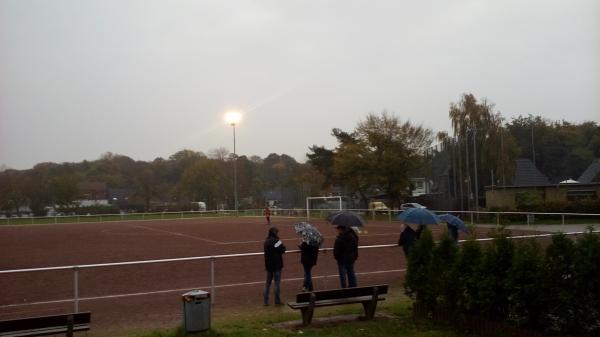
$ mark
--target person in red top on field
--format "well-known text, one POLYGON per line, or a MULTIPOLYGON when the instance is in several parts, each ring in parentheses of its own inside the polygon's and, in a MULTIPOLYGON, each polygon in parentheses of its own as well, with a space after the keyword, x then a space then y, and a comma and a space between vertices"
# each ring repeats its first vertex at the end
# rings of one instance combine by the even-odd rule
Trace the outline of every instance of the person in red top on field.
POLYGON ((266 206, 263 212, 267 222, 267 225, 271 225, 270 217, 271 213, 269 206, 266 206))

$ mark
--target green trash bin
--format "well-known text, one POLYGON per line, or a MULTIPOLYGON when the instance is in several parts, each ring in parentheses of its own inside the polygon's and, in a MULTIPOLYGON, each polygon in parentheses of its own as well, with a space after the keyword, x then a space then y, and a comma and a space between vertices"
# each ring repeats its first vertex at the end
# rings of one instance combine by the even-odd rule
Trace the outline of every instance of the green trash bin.
POLYGON ((211 308, 210 293, 200 290, 193 290, 182 295, 183 305, 184 327, 187 332, 194 332, 205 331, 211 328, 211 308))

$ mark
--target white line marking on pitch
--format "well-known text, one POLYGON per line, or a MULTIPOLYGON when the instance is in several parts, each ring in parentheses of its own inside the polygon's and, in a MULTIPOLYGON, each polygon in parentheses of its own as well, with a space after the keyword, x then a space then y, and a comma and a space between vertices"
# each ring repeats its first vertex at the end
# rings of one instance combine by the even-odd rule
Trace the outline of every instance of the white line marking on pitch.
POLYGON ((223 242, 207 239, 196 236, 181 233, 158 229, 139 225, 130 225, 131 227, 140 228, 153 231, 160 232, 176 236, 184 237, 208 242, 216 244, 223 244, 223 242))

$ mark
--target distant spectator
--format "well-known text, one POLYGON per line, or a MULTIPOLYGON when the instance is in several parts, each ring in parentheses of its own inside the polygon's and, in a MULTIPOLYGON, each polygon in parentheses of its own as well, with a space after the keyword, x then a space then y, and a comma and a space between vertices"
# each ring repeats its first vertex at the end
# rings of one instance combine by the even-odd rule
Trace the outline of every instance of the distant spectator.
POLYGON ((280 289, 281 273, 283 266, 283 260, 282 256, 286 250, 285 246, 278 236, 278 229, 275 227, 271 227, 268 232, 268 236, 264 243, 264 251, 265 267, 267 274, 266 283, 264 291, 264 304, 265 306, 269 305, 269 296, 271 284, 274 279, 275 282, 274 291, 275 301, 275 305, 282 305, 280 294, 280 289))
POLYGON ((271 226, 270 214, 271 216, 271 211, 269 207, 270 206, 266 206, 263 212, 264 215, 266 219, 267 223, 267 225, 271 226))
POLYGON ((358 257, 358 235, 350 228, 342 226, 337 226, 338 235, 334 244, 334 256, 337 261, 338 265, 341 288, 354 287, 358 286, 354 269, 354 264, 358 257))

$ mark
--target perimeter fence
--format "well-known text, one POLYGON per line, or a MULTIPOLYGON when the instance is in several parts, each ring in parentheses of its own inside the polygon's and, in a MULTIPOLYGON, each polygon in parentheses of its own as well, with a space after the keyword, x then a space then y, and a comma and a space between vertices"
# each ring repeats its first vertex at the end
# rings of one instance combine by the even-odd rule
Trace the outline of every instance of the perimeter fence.
MULTIPOLYGON (((0 218, 0 226, 5 225, 63 224, 68 223, 88 223, 130 221, 171 220, 210 218, 215 218, 235 216, 244 217, 259 217, 264 215, 264 209, 246 209, 237 211, 231 210, 188 211, 176 212, 132 213, 93 215, 74 215, 31 217, 16 217, 0 218)), ((473 224, 506 225, 559 224, 563 225, 570 224, 600 224, 600 214, 578 213, 510 212, 439 210, 431 210, 438 214, 450 213, 459 216, 466 222, 473 224)), ((308 220, 315 219, 324 219, 331 213, 340 209, 312 209, 296 208, 290 209, 272 208, 271 217, 288 217, 303 218, 308 220)), ((367 220, 393 222, 403 210, 387 210, 347 209, 363 215, 367 220)))
MULTIPOLYGON (((215 264, 219 261, 229 259, 233 259, 256 256, 262 256, 263 252, 251 253, 233 254, 202 256, 149 260, 94 264, 76 265, 36 268, 5 270, 0 270, 0 276, 20 274, 62 271, 68 271, 72 272, 72 297, 62 299, 24 303, 12 303, 0 305, 0 309, 8 310, 14 307, 19 307, 24 305, 45 304, 54 304, 72 302, 74 312, 79 312, 79 304, 82 299, 80 295, 80 271, 90 269, 99 269, 111 267, 120 267, 137 265, 160 264, 166 264, 187 261, 209 261, 209 275, 212 304, 216 304, 216 288, 223 285, 219 285, 215 283, 215 264)), ((181 289, 164 289, 139 293, 129 293, 107 294, 84 298, 88 300, 92 299, 96 300, 139 295, 149 295, 183 290, 181 289)), ((552 232, 543 234, 525 235, 510 236, 509 239, 544 238, 552 236, 552 232)), ((364 250, 397 247, 394 243, 378 245, 360 246, 359 249, 364 250)), ((585 232, 578 231, 574 232, 563 233, 566 235, 580 235, 585 232)), ((285 254, 298 254, 300 250, 290 250, 285 254)), ((490 241, 494 238, 480 238, 476 241, 490 241)), ((329 275, 314 275, 315 278, 327 278, 329 275)), ((320 251, 324 252, 334 250, 331 248, 321 248, 320 251)), ((383 272, 387 271, 372 271, 372 273, 383 272)), ((600 233, 597 229, 594 233, 600 233)), ((466 240, 460 240, 460 244, 466 240)), ((406 270, 396 270, 402 272, 406 270)))

